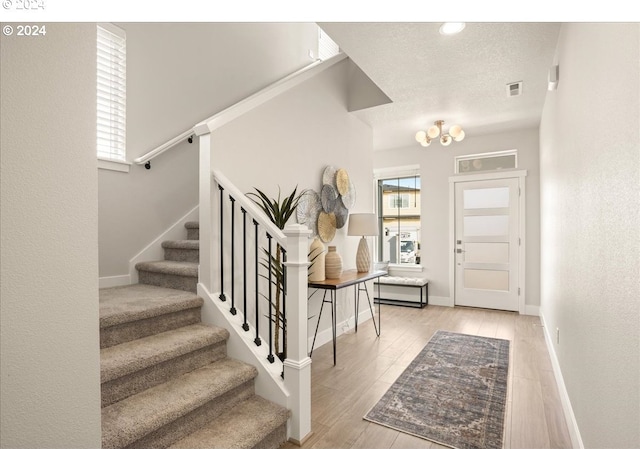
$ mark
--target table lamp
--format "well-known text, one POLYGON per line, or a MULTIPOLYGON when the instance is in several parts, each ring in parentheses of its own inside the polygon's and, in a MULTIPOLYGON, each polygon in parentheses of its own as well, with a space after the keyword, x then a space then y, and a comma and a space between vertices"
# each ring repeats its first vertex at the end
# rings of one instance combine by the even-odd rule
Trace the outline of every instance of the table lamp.
POLYGON ((368 245, 365 236, 378 236, 378 226, 376 214, 372 213, 354 213, 349 215, 349 222, 347 235, 352 236, 361 236, 356 256, 356 266, 358 272, 366 272, 370 271, 371 261, 368 245))

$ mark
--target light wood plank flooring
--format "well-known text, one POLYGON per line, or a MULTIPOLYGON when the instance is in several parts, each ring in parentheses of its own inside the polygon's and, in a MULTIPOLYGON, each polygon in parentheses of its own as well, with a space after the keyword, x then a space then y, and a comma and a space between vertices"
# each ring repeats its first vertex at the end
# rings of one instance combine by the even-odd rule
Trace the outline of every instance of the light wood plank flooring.
MULTIPOLYGON (((337 365, 333 366, 331 342, 314 350, 312 368, 312 422, 313 434, 302 447, 311 449, 364 448, 370 449, 439 448, 443 446, 365 421, 361 418, 380 398, 426 344, 437 329, 511 340, 511 345, 504 441, 504 449, 542 449, 571 448, 571 443, 557 389, 539 318, 530 316, 521 316, 516 313, 479 309, 430 306, 420 310, 394 306, 382 306, 382 334, 376 338, 371 319, 360 325, 357 334, 351 330, 339 337, 337 344, 337 365)), ((284 448, 296 448, 293 444, 287 443, 284 448)))

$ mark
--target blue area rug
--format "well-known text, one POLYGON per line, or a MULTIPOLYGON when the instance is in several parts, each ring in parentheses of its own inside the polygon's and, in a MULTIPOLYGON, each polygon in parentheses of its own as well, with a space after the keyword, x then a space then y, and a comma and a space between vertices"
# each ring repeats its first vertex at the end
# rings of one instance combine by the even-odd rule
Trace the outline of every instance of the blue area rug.
POLYGON ((365 415, 364 419, 400 431, 457 449, 502 449, 510 345, 508 340, 482 337, 442 331, 437 331, 428 343, 374 407, 365 415))

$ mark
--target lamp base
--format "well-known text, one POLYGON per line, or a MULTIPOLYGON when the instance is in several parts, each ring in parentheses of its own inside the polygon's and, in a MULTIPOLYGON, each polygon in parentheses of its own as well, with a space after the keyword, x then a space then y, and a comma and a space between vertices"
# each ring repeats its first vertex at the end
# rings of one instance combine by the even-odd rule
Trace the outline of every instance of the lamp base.
POLYGON ((356 258, 356 267, 358 272, 370 272, 371 261, 367 242, 364 236, 360 240, 358 247, 356 258))

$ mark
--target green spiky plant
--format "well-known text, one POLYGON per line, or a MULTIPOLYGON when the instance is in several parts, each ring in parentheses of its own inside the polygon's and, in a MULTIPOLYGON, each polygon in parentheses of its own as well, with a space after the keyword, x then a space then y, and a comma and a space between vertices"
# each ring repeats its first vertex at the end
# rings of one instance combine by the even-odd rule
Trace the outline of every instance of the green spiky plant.
MULTIPOLYGON (((260 207, 267 216, 278 228, 282 230, 295 211, 301 198, 306 191, 297 193, 297 185, 292 192, 282 200, 279 186, 277 198, 271 199, 259 189, 254 187, 255 192, 247 193, 247 196, 260 207)), ((285 318, 280 309, 281 296, 284 289, 284 268, 281 261, 282 255, 282 247, 277 243, 276 250, 276 256, 270 255, 268 251, 263 249, 265 256, 265 261, 260 263, 265 269, 269 270, 269 257, 271 257, 271 268, 272 284, 276 287, 275 303, 269 304, 274 310, 273 319, 275 326, 274 346, 277 352, 279 348, 279 343, 280 327, 284 329, 283 351, 279 356, 283 361, 286 356, 286 327, 285 318)), ((261 276, 268 279, 268 276, 261 276)))

